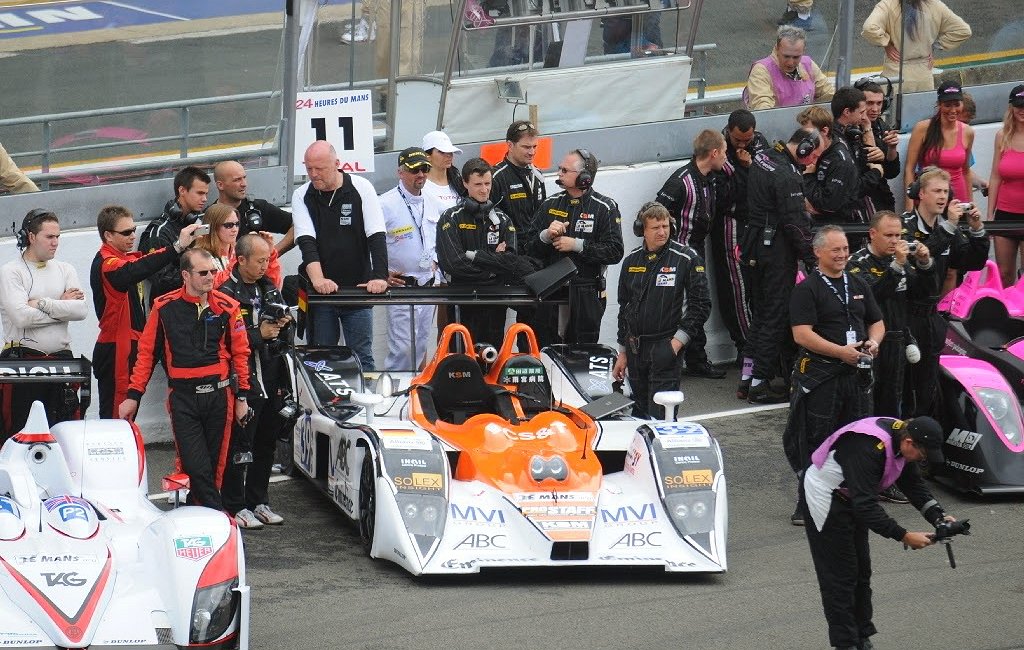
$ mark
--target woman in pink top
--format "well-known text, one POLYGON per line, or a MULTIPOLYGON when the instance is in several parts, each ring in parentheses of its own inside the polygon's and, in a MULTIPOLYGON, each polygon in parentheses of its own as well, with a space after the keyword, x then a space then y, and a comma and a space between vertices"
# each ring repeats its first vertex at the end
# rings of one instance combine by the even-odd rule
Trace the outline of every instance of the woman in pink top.
MULTIPOLYGON (((963 92, 959 83, 946 81, 939 86, 937 112, 929 119, 920 121, 913 128, 908 148, 904 174, 905 185, 909 186, 915 178, 918 170, 928 166, 937 166, 951 175, 950 186, 953 197, 962 202, 972 202, 969 183, 971 151, 974 137, 974 128, 959 121, 959 115, 963 106, 963 92)), ((906 212, 913 210, 913 202, 908 198, 906 202, 906 212)))
MULTIPOLYGON (((989 196, 988 219, 998 221, 1005 220, 1024 221, 1024 83, 1011 90, 1008 107, 1004 117, 1002 129, 995 134, 994 155, 989 186, 989 196)), ((1017 258, 1019 249, 1024 258, 1024 245, 1019 238, 994 237, 996 259, 1004 288, 1017 280, 1018 267, 1017 258)))

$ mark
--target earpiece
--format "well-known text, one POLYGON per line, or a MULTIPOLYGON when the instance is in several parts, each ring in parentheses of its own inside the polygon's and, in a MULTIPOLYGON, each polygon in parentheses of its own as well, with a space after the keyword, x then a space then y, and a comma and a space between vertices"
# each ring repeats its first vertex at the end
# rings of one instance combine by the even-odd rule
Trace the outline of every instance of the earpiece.
POLYGON ((886 84, 886 89, 882 107, 882 113, 886 113, 891 105, 893 92, 893 85, 890 79, 882 74, 875 77, 863 77, 853 84, 855 88, 863 92, 868 85, 872 83, 879 83, 879 80, 884 80, 886 84))
POLYGON ((21 251, 29 247, 29 237, 30 229, 34 221, 40 217, 52 214, 48 209, 37 208, 30 211, 25 217, 21 227, 16 234, 16 245, 21 251))
POLYGON ((805 158, 815 151, 820 146, 820 135, 816 130, 807 132, 797 145, 796 150, 796 154, 798 158, 805 158))
POLYGON ((583 169, 577 174, 575 185, 577 189, 585 190, 590 188, 593 184, 597 172, 598 162, 596 158, 586 149, 576 149, 575 152, 582 158, 584 165, 583 169))

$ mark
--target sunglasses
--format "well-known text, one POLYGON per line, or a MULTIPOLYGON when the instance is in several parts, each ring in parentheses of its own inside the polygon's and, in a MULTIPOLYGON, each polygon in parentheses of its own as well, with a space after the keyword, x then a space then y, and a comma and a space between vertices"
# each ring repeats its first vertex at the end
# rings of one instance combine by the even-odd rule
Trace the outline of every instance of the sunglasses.
POLYGON ((239 227, 239 223, 240 222, 237 221, 233 222, 225 222, 221 224, 221 227, 228 229, 233 229, 239 227))
POLYGON ((421 165, 414 169, 411 169, 407 167, 405 169, 408 173, 413 174, 428 174, 431 170, 431 166, 427 165, 421 165))
POLYGON ((129 229, 121 230, 120 231, 116 230, 110 231, 125 237, 133 236, 136 232, 138 227, 136 226, 129 229))
POLYGON ((190 271, 193 273, 202 277, 206 277, 210 275, 215 273, 217 271, 214 269, 205 269, 207 270, 190 271))

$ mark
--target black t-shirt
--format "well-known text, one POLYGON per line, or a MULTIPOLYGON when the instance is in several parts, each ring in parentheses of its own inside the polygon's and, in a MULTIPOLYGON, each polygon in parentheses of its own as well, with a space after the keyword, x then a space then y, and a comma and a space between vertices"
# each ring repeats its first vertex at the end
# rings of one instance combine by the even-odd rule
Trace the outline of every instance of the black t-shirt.
POLYGON ((856 334, 856 341, 867 340, 867 330, 870 325, 882 319, 881 312, 869 286, 858 276, 845 273, 840 278, 831 278, 815 270, 793 290, 790 305, 790 322, 792 326, 810 325, 816 334, 833 343, 840 345, 847 345, 847 331, 852 329, 856 334))

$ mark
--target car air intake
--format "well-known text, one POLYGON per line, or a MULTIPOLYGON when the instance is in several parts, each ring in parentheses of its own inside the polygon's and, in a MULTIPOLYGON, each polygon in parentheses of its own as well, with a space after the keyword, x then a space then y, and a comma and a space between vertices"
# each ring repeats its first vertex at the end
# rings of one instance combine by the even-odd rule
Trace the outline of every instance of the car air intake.
POLYGON ((589 556, 589 542, 581 541, 563 541, 559 542, 554 542, 552 546, 551 557, 551 561, 568 561, 587 560, 589 556))

